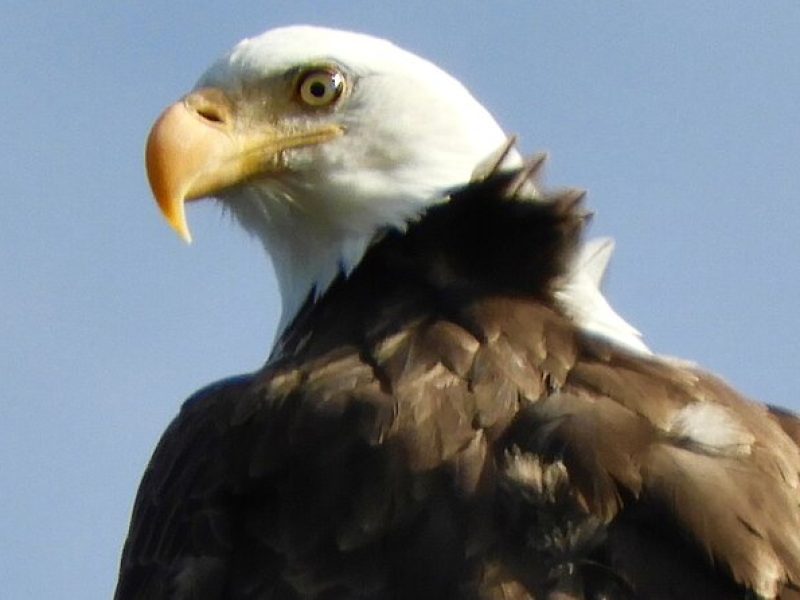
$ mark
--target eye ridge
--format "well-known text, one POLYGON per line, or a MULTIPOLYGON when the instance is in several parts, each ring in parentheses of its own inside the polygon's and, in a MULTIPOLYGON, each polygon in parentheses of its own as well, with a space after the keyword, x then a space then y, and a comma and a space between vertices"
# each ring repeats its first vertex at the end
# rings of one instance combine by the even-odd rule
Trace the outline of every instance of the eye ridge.
POLYGON ((341 71, 331 68, 314 68, 301 74, 296 85, 296 93, 299 101, 308 106, 315 108, 320 108, 331 105, 340 98, 345 88, 345 78, 341 71))

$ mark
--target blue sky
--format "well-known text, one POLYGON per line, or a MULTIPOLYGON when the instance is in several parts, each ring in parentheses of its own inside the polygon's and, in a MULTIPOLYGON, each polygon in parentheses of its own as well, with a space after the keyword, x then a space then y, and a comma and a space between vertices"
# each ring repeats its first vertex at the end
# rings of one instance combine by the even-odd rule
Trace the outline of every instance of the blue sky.
POLYGON ((109 598, 136 487, 153 447, 184 398, 199 387, 221 377, 257 368, 267 356, 279 312, 273 276, 259 246, 240 231, 210 202, 193 205, 188 213, 195 243, 185 247, 160 219, 143 176, 143 146, 150 124, 166 105, 182 95, 211 61, 239 39, 278 25, 307 22, 352 29, 387 37, 443 66, 467 84, 510 132, 519 133, 524 151, 549 151, 548 182, 587 188, 596 216, 591 233, 616 237, 617 249, 607 288, 617 309, 641 329, 655 350, 696 360, 753 397, 799 409, 800 269, 800 4, 796 0, 645 3, 525 2, 212 2, 203 0, 166 2, 19 2, 6 8, 0 25, 3 116, 0 150, 0 492, 0 572, 4 598, 109 598))

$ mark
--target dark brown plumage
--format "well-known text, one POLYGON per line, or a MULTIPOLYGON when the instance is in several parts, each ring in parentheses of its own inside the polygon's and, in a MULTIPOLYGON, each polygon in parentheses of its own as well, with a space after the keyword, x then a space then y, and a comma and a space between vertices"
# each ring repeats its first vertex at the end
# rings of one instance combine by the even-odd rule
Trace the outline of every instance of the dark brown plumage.
POLYGON ((800 581, 799 422, 793 415, 749 402, 714 377, 679 363, 636 355, 583 334, 559 310, 552 296, 577 247, 586 219, 580 195, 569 191, 536 200, 525 184, 538 167, 519 173, 495 174, 453 194, 449 202, 431 208, 405 232, 385 231, 349 278, 340 278, 317 303, 308 301, 261 372, 212 385, 189 400, 160 441, 139 491, 121 569, 116 599, 418 599, 736 599, 761 596, 795 598, 800 581), (719 425, 720 436, 695 430, 710 421, 719 425))

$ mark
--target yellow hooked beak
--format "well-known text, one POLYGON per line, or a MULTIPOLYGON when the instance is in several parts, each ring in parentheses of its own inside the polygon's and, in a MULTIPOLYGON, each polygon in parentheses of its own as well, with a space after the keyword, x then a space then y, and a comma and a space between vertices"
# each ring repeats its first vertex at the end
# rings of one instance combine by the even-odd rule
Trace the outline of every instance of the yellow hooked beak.
POLYGON ((210 196, 260 175, 279 172, 281 168, 280 153, 287 149, 321 143, 343 134, 343 128, 335 124, 324 124, 311 129, 284 131, 274 124, 264 124, 248 130, 238 126, 234 106, 223 91, 215 88, 204 88, 190 94, 165 110, 155 123, 148 137, 146 149, 146 167, 151 189, 164 217, 177 233, 187 242, 192 241, 185 215, 185 202, 210 196))

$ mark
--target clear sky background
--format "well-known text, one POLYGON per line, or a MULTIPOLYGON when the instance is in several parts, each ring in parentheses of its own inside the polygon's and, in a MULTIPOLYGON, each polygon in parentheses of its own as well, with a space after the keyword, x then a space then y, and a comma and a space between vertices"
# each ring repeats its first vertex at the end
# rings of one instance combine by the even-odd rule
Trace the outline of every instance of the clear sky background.
POLYGON ((698 361, 753 397, 800 409, 800 234, 800 4, 797 0, 632 2, 366 2, 274 1, 70 2, 5 2, 0 27, 0 454, 0 599, 109 598, 135 491, 155 443, 187 395, 215 379, 260 367, 269 350, 279 310, 273 274, 259 246, 229 222, 211 202, 192 205, 188 215, 196 242, 185 247, 159 217, 144 177, 142 144, 159 111, 187 91, 209 63, 239 39, 274 26, 307 22, 363 31, 388 38, 436 62, 465 82, 509 131, 519 133, 524 151, 550 151, 549 183, 589 188, 589 205, 597 212, 591 234, 614 236, 618 242, 607 290, 616 308, 643 331, 654 350, 698 361))

